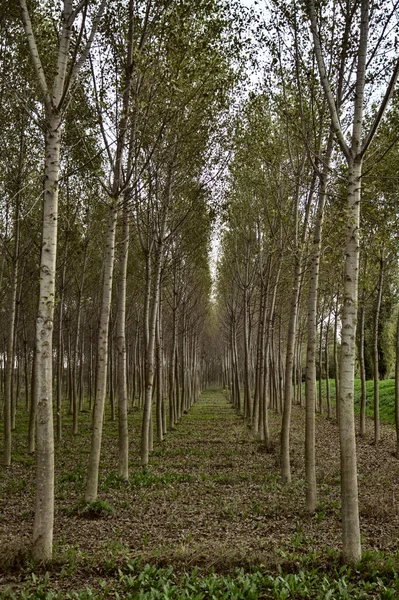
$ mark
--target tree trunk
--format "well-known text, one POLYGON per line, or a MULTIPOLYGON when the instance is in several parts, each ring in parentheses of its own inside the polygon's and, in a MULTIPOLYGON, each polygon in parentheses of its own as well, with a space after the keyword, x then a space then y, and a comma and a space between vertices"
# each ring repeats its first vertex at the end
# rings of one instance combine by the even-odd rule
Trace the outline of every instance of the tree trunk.
POLYGON ((33 350, 32 368, 31 375, 31 384, 30 407, 29 423, 28 438, 28 453, 33 455, 35 451, 36 431, 37 400, 37 388, 36 355, 36 347, 34 347, 33 350))
POLYGON ((12 401, 13 393, 13 389, 12 382, 14 374, 15 360, 15 330, 17 314, 17 295, 18 283, 20 227, 19 217, 20 195, 20 190, 22 182, 22 170, 24 151, 24 133, 21 134, 19 165, 17 181, 18 190, 17 188, 14 221, 14 250, 12 260, 11 287, 10 294, 10 308, 8 318, 7 347, 7 359, 5 369, 4 404, 4 445, 3 462, 5 466, 11 466, 11 441, 13 425, 13 420, 15 425, 15 408, 12 401))
POLYGON ((343 548, 344 559, 348 562, 355 562, 361 558, 361 551, 358 500, 357 469, 354 406, 355 343, 356 337, 358 277, 359 253, 359 224, 361 173, 362 164, 360 160, 350 160, 349 164, 348 185, 348 211, 344 289, 342 312, 341 349, 340 368, 340 406, 339 410, 341 461, 341 488, 342 510, 343 548))
POLYGON ((160 297, 159 306, 159 313, 156 326, 156 369, 157 375, 156 398, 156 412, 157 434, 158 441, 163 441, 164 436, 162 412, 163 408, 163 356, 161 342, 161 336, 162 303, 160 297))
POLYGON ((141 441, 141 463, 144 469, 148 466, 152 434, 152 401, 155 365, 155 340, 156 322, 158 313, 160 290, 160 284, 163 255, 163 247, 161 242, 157 248, 154 275, 153 297, 150 306, 148 322, 146 326, 146 346, 145 369, 145 391, 141 441))
POLYGON ((127 370, 126 331, 126 290, 127 270, 129 246, 129 213, 126 201, 122 211, 122 238, 120 247, 119 268, 120 268, 118 297, 117 316, 116 348, 117 354, 118 412, 118 475, 128 481, 128 462, 129 446, 127 413, 128 409, 127 370))
POLYGON ((306 510, 312 514, 316 508, 317 496, 316 473, 315 442, 316 379, 316 347, 317 325, 317 312, 319 277, 324 208, 326 199, 329 168, 331 160, 333 147, 333 136, 331 132, 328 141, 325 162, 325 167, 320 177, 320 186, 314 230, 309 272, 308 318, 307 325, 306 381, 305 386, 306 417, 305 426, 305 454, 306 500, 306 510))
POLYGON ((250 394, 250 380, 249 357, 249 296, 248 287, 245 285, 244 292, 244 365, 244 416, 250 424, 252 417, 252 410, 250 394))
POLYGON ((399 459, 399 310, 398 312, 397 318, 396 335, 396 349, 395 372, 395 417, 396 439, 396 455, 399 459))
POLYGON ((58 323, 57 355, 57 378, 56 395, 57 417, 57 442, 60 442, 62 438, 62 376, 64 367, 63 363, 64 359, 63 346, 63 325, 64 307, 65 285, 66 269, 68 249, 68 243, 66 240, 65 245, 64 259, 62 269, 60 292, 59 314, 58 323))
POLYGON ((324 304, 323 306, 320 317, 319 345, 319 376, 318 380, 319 398, 319 412, 321 416, 323 409, 322 403, 323 395, 322 377, 323 365, 323 359, 322 361, 323 353, 322 343, 323 339, 323 333, 324 311, 324 304))
POLYGON ((58 188, 61 122, 60 116, 56 114, 48 115, 45 145, 45 162, 42 243, 40 265, 40 284, 38 312, 36 322, 36 367, 37 379, 35 383, 37 402, 37 468, 35 514, 33 533, 33 556, 35 560, 48 561, 52 558, 53 525, 54 517, 54 445, 52 395, 52 364, 53 360, 52 343, 55 291, 58 209, 58 188))
POLYGON ((79 285, 77 314, 75 338, 74 354, 73 359, 72 389, 73 397, 72 395, 73 409, 73 435, 78 435, 78 398, 77 383, 78 385, 77 368, 80 344, 81 332, 82 302, 83 291, 86 271, 87 258, 88 240, 86 240, 85 244, 83 262, 80 284, 79 285))
POLYGON ((379 277, 378 281, 376 306, 374 320, 373 352, 374 364, 374 443, 378 444, 380 440, 380 435, 379 392, 379 355, 378 351, 379 331, 379 319, 382 299, 383 277, 383 269, 384 265, 383 260, 381 256, 380 260, 379 277))
POLYGON ((360 436, 363 437, 366 432, 366 404, 367 400, 366 379, 364 351, 365 322, 364 298, 360 310, 359 352, 359 365, 360 369, 361 389, 360 414, 360 436))
POLYGON ((100 318, 98 338, 97 359, 96 377, 92 432, 91 445, 88 468, 85 501, 90 502, 96 501, 98 490, 98 475, 100 456, 106 391, 108 360, 109 327, 114 266, 115 239, 117 216, 117 207, 114 205, 110 207, 104 262, 104 269, 100 318))
POLYGON ((331 314, 329 310, 325 331, 325 363, 326 385, 326 393, 327 411, 327 415, 330 420, 332 415, 331 412, 331 401, 330 392, 329 369, 329 338, 330 320, 331 314))
POLYGON ((335 390, 336 412, 336 416, 337 424, 339 424, 339 370, 338 347, 338 332, 339 294, 339 289, 337 289, 336 303, 335 307, 334 336, 334 345, 333 349, 334 355, 335 382, 335 390))
POLYGON ((281 468, 282 480, 288 484, 291 480, 290 453, 290 430, 292 402, 292 380, 294 361, 294 353, 296 338, 297 317, 299 302, 299 297, 301 274, 301 261, 297 257, 295 268, 293 287, 290 309, 290 316, 288 330, 285 369, 284 386, 283 418, 281 432, 281 468))

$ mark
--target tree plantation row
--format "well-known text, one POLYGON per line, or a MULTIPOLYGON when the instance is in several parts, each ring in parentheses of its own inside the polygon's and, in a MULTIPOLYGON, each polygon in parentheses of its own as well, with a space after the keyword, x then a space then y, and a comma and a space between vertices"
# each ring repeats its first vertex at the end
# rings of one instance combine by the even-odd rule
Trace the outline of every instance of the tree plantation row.
POLYGON ((360 433, 365 435, 366 375, 374 377, 375 444, 380 442, 378 380, 394 374, 399 387, 399 364, 394 343, 397 296, 398 96, 397 2, 370 3, 366 0, 265 3, 261 10, 219 0, 71 1, 6 0, 0 18, 0 113, 2 136, 0 163, 2 255, 0 273, 3 336, 1 389, 4 426, 3 463, 11 465, 13 430, 18 428, 18 407, 30 412, 27 451, 36 455, 37 470, 33 557, 41 562, 52 559, 54 506, 54 443, 62 442, 65 411, 73 415, 73 434, 78 436, 81 411, 92 411, 92 426, 84 496, 87 503, 97 500, 105 401, 110 403, 112 420, 118 419, 118 474, 128 480, 129 449, 128 410, 141 409, 140 456, 142 468, 147 469, 155 435, 160 442, 190 408, 205 385, 218 383, 227 389, 232 406, 244 415, 254 434, 270 449, 269 408, 282 413, 281 472, 283 482, 290 483, 290 428, 292 400, 306 406, 306 509, 313 514, 317 505, 315 438, 315 410, 322 411, 321 379, 335 376, 335 397, 327 390, 327 416, 336 416, 340 430, 343 554, 348 563, 361 558, 357 481, 354 405, 355 369, 362 381, 360 433), (214 239, 221 239, 215 283, 211 280, 210 247, 214 239))

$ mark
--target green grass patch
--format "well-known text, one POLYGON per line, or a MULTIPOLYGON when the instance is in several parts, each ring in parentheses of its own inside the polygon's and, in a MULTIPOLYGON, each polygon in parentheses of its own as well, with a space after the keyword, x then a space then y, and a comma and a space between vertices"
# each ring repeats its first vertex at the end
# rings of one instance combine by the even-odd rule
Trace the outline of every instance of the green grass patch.
MULTIPOLYGON (((379 381, 380 409, 380 416, 381 420, 394 424, 395 420, 394 395, 394 387, 395 383, 394 379, 388 379, 379 381)), ((372 380, 367 380, 366 385, 367 400, 366 407, 366 415, 373 418, 374 412, 373 405, 374 383, 372 380)), ((355 403, 355 412, 360 413, 361 384, 360 379, 355 379, 354 389, 355 403)), ((335 380, 330 378, 330 393, 331 403, 335 408, 335 380)), ((326 411, 326 380, 322 380, 322 390, 323 410, 326 411)), ((302 389, 303 399, 305 396, 305 384, 302 384, 302 389)))
POLYGON ((130 485, 137 488, 146 487, 162 487, 171 485, 182 482, 190 482, 192 478, 191 474, 171 473, 167 473, 158 475, 147 470, 145 471, 137 472, 130 475, 129 480, 130 485))

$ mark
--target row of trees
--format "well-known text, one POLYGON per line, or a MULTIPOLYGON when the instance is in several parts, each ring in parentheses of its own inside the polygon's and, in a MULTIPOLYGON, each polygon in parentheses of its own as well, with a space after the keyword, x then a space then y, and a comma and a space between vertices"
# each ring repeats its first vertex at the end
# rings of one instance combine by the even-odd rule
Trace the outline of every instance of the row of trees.
MULTIPOLYGON (((56 439, 62 439, 64 410, 73 412, 73 434, 79 433, 79 413, 87 404, 94 414, 85 498, 90 503, 97 498, 102 430, 106 396, 119 423, 119 474, 128 478, 127 408, 134 402, 142 408, 141 463, 147 467, 155 423, 160 440, 197 398, 203 380, 226 382, 234 406, 245 414, 255 434, 269 444, 268 407, 282 412, 281 459, 283 481, 290 482, 290 423, 293 396, 306 404, 306 446, 307 510, 316 510, 315 450, 316 361, 329 372, 331 338, 333 370, 336 378, 336 414, 340 427, 344 558, 352 562, 360 558, 353 396, 356 348, 363 381, 371 364, 375 383, 375 442, 379 440, 378 379, 387 369, 389 344, 383 342, 396 300, 397 252, 397 146, 397 100, 390 104, 398 75, 396 1, 370 4, 368 0, 269 3, 265 25, 252 15, 253 30, 261 40, 266 76, 258 91, 243 94, 244 55, 251 51, 247 15, 242 6, 220 0, 63 1, 9 1, 0 18, 0 116, 2 127, 0 178, 2 210, 0 289, 3 295, 3 370, 4 464, 10 465, 17 404, 24 394, 30 420, 29 450, 37 455, 37 489, 33 543, 35 559, 51 559, 54 504, 54 446, 53 405, 56 409, 56 439), (220 188, 223 192, 222 254, 218 269, 217 302, 210 312, 211 282, 208 260, 212 224, 220 188), (217 185, 228 162, 228 178, 217 185), (299 383, 306 377, 305 399, 299 383), (225 345, 220 362, 220 339, 225 345)), ((328 396, 328 412, 333 413, 333 400, 328 396)), ((363 400, 361 433, 365 429, 363 400)))
MULTIPOLYGON (((399 67, 395 37, 397 2, 380 4, 364 0, 352 2, 273 3, 267 39, 269 51, 268 74, 262 89, 249 98, 235 130, 235 151, 230 170, 218 281, 218 309, 225 338, 224 381, 230 390, 232 404, 246 416, 254 433, 269 446, 268 407, 272 407, 282 413, 281 444, 281 473, 283 481, 291 480, 290 453, 290 422, 293 397, 306 405, 306 510, 313 512, 317 504, 315 438, 315 415, 317 395, 317 362, 319 366, 319 408, 321 412, 321 385, 323 361, 328 382, 330 351, 336 383, 336 414, 340 431, 343 544, 344 559, 352 563, 361 557, 357 483, 354 408, 354 382, 357 353, 363 386, 360 433, 365 434, 365 369, 374 376, 375 443, 380 440, 378 383, 380 374, 386 375, 394 344, 386 339, 397 299, 398 253, 397 222, 397 98, 388 108, 396 83, 399 67), (302 378, 305 382, 305 399, 301 393, 302 378)), ((327 415, 333 415, 332 398, 327 384, 327 415)))
POLYGON ((3 295, 3 358, 4 465, 12 461, 12 430, 17 426, 16 407, 24 394, 26 408, 30 410, 29 452, 37 452, 37 477, 33 551, 36 560, 51 560, 54 510, 54 447, 53 404, 56 409, 56 440, 62 440, 65 409, 73 413, 73 434, 79 434, 79 412, 87 406, 94 412, 85 497, 89 503, 97 498, 102 431, 106 395, 111 402, 111 417, 119 416, 119 476, 128 478, 128 447, 127 410, 134 402, 142 408, 141 463, 146 468, 152 446, 154 420, 160 441, 190 407, 201 388, 201 340, 211 287, 208 259, 213 211, 209 187, 219 167, 232 89, 240 80, 243 16, 235 14, 236 8, 218 0, 180 1, 72 2, 11 2, 0 19, 0 40, 2 151, 0 158, 2 229, 1 291, 3 295))

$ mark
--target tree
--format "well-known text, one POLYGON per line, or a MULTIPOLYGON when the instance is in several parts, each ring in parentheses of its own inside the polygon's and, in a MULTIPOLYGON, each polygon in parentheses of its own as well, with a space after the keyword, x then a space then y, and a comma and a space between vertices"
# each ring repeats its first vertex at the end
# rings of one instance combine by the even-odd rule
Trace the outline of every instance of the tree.
MULTIPOLYGON (((367 52, 369 37, 370 6, 368 0, 361 0, 360 5, 360 13, 349 2, 345 8, 346 27, 350 27, 355 14, 359 19, 359 33, 355 58, 356 62, 351 140, 349 145, 346 139, 326 69, 314 2, 309 0, 308 8, 314 47, 321 81, 328 105, 335 134, 348 165, 347 224, 344 298, 342 312, 342 332, 340 372, 340 430, 343 555, 346 562, 357 562, 361 557, 356 458, 353 399, 354 393, 355 343, 357 316, 359 245, 359 218, 360 210, 362 165, 364 157, 376 132, 393 91, 399 71, 399 59, 394 63, 391 77, 379 109, 367 133, 363 138, 365 88, 368 63, 367 52)), ((341 51, 346 58, 348 49, 342 46, 341 51)))
POLYGON ((33 555, 36 560, 45 561, 51 560, 54 510, 54 453, 52 399, 52 338, 55 292, 55 281, 57 234, 59 163, 60 157, 62 120, 69 97, 71 88, 88 54, 106 3, 103 1, 94 17, 90 35, 78 56, 78 46, 73 53, 72 61, 70 55, 74 24, 81 12, 80 33, 76 33, 79 45, 85 25, 88 6, 87 2, 82 2, 73 10, 72 0, 65 0, 58 31, 58 46, 56 52, 56 64, 46 71, 26 0, 19 0, 24 29, 45 115, 45 151, 42 241, 40 265, 40 282, 39 303, 36 324, 36 354, 35 367, 37 407, 37 478, 35 520, 33 538, 33 555))

